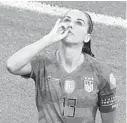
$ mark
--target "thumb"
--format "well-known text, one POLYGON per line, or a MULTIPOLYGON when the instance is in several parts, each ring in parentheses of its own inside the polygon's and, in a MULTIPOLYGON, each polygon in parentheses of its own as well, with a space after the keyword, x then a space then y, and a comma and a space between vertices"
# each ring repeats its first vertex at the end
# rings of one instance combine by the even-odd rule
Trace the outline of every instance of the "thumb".
POLYGON ((66 30, 63 34, 62 36, 65 37, 68 35, 69 30, 66 30))

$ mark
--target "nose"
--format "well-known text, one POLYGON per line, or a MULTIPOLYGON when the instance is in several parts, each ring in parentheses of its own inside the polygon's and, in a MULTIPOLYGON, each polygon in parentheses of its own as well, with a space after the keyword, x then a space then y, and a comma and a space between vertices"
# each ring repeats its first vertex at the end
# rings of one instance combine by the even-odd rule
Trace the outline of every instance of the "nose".
POLYGON ((72 29, 74 25, 73 22, 71 22, 68 24, 68 28, 71 29, 72 29))
POLYGON ((69 22, 71 23, 62 23, 62 28, 66 30, 67 29, 72 29, 74 25, 73 22, 69 22))
POLYGON ((69 24, 68 29, 72 29, 72 25, 70 25, 69 24))

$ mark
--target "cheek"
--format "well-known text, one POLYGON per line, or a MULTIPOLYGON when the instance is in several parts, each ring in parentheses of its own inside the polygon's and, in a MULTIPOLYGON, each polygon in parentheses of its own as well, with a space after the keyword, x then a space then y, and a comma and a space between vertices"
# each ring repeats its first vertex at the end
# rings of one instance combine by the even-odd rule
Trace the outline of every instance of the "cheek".
POLYGON ((87 33, 87 28, 85 27, 81 27, 77 26, 75 29, 75 32, 78 34, 83 35, 87 33))
POLYGON ((79 30, 77 29, 75 34, 77 35, 75 36, 81 40, 83 40, 86 33, 86 30, 80 29, 79 30))

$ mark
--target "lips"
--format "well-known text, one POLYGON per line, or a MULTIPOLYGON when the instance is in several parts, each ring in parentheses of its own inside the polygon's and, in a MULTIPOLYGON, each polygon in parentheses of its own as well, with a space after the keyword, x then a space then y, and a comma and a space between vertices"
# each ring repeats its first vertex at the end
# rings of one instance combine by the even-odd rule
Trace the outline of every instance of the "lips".
MULTIPOLYGON (((70 34, 74 35, 72 31, 71 32, 69 29, 68 34, 70 34)), ((66 30, 65 29, 63 33, 66 31, 68 30, 66 30)))
POLYGON ((73 32, 69 30, 69 32, 67 33, 74 35, 74 33, 73 32))

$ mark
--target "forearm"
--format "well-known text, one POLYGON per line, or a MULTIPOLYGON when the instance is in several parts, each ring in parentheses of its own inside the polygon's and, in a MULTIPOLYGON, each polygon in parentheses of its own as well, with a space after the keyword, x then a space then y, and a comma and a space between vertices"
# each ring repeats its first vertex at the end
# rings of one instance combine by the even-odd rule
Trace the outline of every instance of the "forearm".
POLYGON ((36 42, 27 46, 20 50, 10 57, 7 61, 7 69, 13 73, 14 73, 18 70, 21 70, 19 69, 23 67, 28 63, 29 63, 32 58, 42 50, 53 43, 58 42, 56 41, 60 41, 67 36, 68 32, 68 30, 64 31, 61 26, 61 22, 60 24, 61 20, 59 19, 58 19, 54 27, 50 32, 49 34, 43 37, 43 38, 36 42))
POLYGON ((12 70, 10 71, 15 71, 21 68, 27 64, 32 58, 42 50, 47 47, 47 46, 51 44, 50 38, 51 39, 49 35, 44 36, 42 39, 41 39, 36 42, 25 47, 18 51, 10 57, 7 61, 7 68, 10 69, 12 70))

